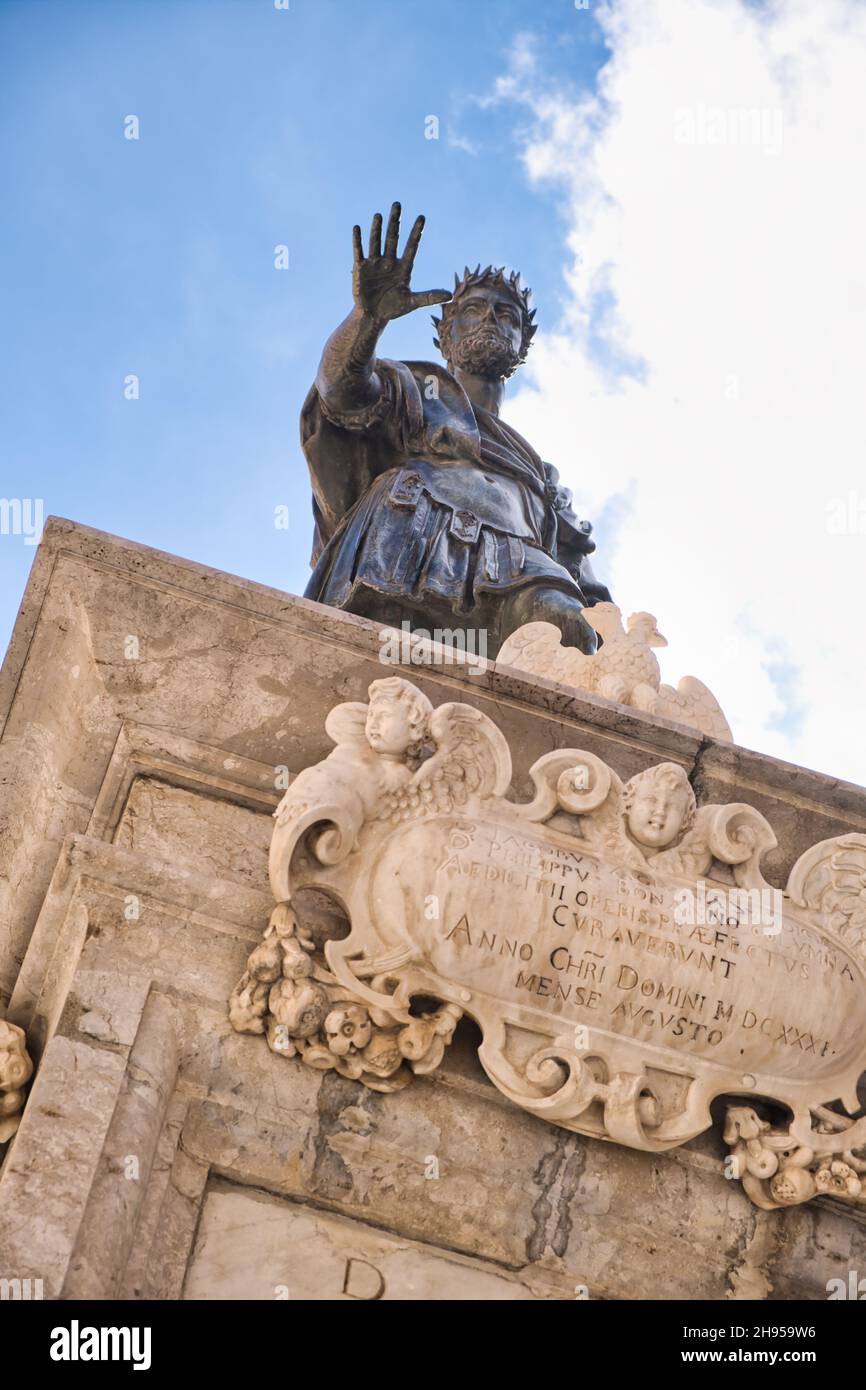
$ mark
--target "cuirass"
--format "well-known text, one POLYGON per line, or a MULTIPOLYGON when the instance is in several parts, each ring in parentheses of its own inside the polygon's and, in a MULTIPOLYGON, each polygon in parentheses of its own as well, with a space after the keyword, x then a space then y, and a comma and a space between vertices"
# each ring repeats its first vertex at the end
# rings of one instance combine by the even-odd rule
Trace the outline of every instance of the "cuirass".
POLYGON ((393 505, 415 508, 423 493, 453 511, 452 529, 458 538, 470 542, 476 540, 482 526, 535 543, 540 544, 544 515, 542 501, 518 480, 498 473, 475 462, 450 459, 413 458, 395 474, 388 498, 393 505))

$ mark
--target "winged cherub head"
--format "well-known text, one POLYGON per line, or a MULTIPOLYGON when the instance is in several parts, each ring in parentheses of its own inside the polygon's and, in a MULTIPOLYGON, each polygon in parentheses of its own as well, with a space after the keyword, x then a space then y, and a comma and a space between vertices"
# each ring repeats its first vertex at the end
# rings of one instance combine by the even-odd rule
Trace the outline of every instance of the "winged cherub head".
POLYGON ((631 778, 624 788, 622 808, 628 830, 631 836, 641 847, 658 850, 669 846, 691 827, 696 813, 696 800, 685 771, 680 765, 668 762, 656 765, 631 778))
POLYGON ((390 677, 373 682, 369 687, 368 693, 370 698, 365 726, 365 734, 370 747, 380 755, 393 758, 403 758, 409 753, 414 753, 427 737, 432 706, 427 697, 401 677, 390 677))

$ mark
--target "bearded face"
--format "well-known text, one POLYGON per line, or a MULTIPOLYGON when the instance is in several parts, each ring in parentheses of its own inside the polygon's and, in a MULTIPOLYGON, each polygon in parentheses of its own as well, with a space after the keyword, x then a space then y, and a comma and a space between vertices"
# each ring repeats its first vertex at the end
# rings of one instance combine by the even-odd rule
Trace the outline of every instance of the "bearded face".
POLYGON ((517 355, 508 337, 495 328, 482 328, 467 333, 453 343, 453 366, 471 374, 487 379, 499 380, 511 374, 517 364, 517 355))
POLYGON ((521 310, 512 297, 495 289, 479 286, 459 299, 451 326, 451 367, 486 379, 499 380, 510 375, 519 359, 523 333, 523 320, 521 310))

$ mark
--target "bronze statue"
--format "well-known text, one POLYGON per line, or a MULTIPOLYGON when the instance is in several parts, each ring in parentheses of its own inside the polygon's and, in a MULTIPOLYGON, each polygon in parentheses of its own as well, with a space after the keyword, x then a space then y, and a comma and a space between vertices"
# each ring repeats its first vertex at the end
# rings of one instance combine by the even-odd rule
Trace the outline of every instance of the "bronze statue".
POLYGON ((555 469, 498 417, 506 380, 524 359, 535 330, 520 276, 489 268, 466 271, 453 290, 411 291, 410 277, 425 221, 418 216, 399 257, 400 204, 392 205, 382 250, 382 214, 374 216, 365 257, 359 227, 354 228, 353 310, 328 340, 301 418, 302 443, 312 477, 315 525, 313 572, 305 596, 397 628, 407 621, 414 627, 486 632, 487 651, 494 656, 508 635, 526 622, 548 620, 562 630, 564 644, 595 652, 597 636, 580 611, 584 606, 611 599, 608 590, 594 578, 588 557, 595 548, 589 523, 577 519, 555 469), (448 368, 429 362, 396 362, 376 357, 378 339, 388 322, 427 305, 444 305, 436 340, 448 368))

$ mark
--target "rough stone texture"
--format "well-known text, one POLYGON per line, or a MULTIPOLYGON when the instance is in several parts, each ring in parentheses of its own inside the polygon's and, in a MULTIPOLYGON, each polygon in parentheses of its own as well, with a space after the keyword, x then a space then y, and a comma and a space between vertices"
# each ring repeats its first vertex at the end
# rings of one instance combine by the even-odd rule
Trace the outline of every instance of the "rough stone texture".
MULTIPOLYGON (((249 1267, 250 1235, 230 1230, 249 1211, 262 1232, 261 1298, 283 1284, 316 1297, 369 1296, 384 1277, 387 1297, 436 1296, 444 1286, 478 1298, 572 1298, 580 1285, 594 1298, 826 1297, 826 1280, 866 1266, 866 1228, 826 1197, 790 1211, 759 1212, 724 1174, 718 1129, 669 1154, 649 1155, 557 1130, 510 1105, 487 1081, 476 1058, 477 1031, 463 1023, 438 1072, 389 1097, 277 1055, 229 1027, 225 1002, 269 916, 265 855, 280 765, 295 774, 330 751, 323 715, 339 700, 360 700, 380 675, 378 630, 370 623, 61 521, 48 524, 0 680, 0 988, 10 1020, 25 1027, 38 1072, 0 1176, 0 1274, 44 1279, 46 1297, 227 1297, 249 1267), (289 1231, 301 1232, 303 1259, 286 1271, 289 1231)), ((627 776, 661 760, 679 762, 701 802, 745 799, 766 815, 780 839, 766 870, 780 884, 803 849, 829 836, 866 828, 866 791, 729 745, 717 745, 678 726, 500 668, 475 676, 454 667, 413 666, 409 676, 437 704, 457 698, 496 720, 516 754, 515 796, 528 796, 527 767, 558 746, 586 748, 627 776)))
POLYGON ((153 778, 138 777, 132 784, 114 839, 115 844, 138 853, 161 852, 163 857, 174 854, 195 859, 217 877, 239 881, 264 890, 267 884, 267 859, 272 823, 268 815, 163 783, 153 778))

